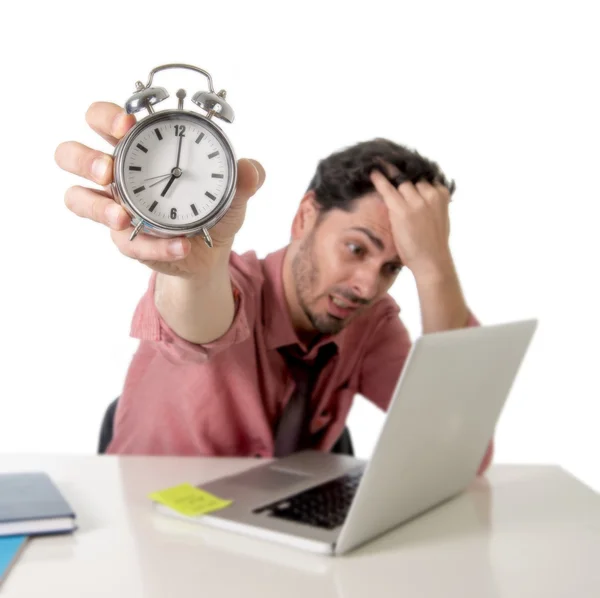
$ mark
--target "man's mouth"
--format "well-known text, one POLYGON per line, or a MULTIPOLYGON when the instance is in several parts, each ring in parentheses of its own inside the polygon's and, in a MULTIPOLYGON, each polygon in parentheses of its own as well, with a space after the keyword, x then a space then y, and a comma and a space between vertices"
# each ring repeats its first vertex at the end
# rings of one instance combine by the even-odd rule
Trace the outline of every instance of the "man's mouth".
POLYGON ((358 307, 358 305, 350 302, 342 298, 336 296, 330 295, 329 298, 329 307, 328 312, 333 316, 339 319, 344 319, 351 315, 358 307))
POLYGON ((353 309, 357 307, 356 305, 352 303, 341 298, 335 296, 331 296, 331 298, 334 304, 343 309, 353 309))

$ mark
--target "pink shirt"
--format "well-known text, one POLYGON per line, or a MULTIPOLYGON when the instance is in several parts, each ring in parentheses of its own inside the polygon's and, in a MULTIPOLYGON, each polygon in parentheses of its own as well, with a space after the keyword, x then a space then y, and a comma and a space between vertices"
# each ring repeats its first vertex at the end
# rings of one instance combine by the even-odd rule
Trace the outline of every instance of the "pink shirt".
MULTIPOLYGON (((131 335, 140 339, 140 345, 131 362, 115 416, 114 435, 107 452, 114 454, 256 456, 273 457, 273 432, 280 413, 293 392, 294 383, 277 348, 296 343, 301 345, 293 328, 283 291, 282 274, 285 247, 260 260, 253 251, 242 255, 231 252, 230 273, 238 298, 234 319, 229 329, 220 339, 204 345, 190 343, 174 333, 159 314, 154 302, 155 272, 151 276, 147 290, 137 306, 132 322, 131 335)), ((355 393, 360 393, 382 409, 386 410, 411 345, 410 337, 399 316, 400 309, 391 296, 387 295, 338 334, 320 341, 306 356, 314 359, 320 345, 333 340, 337 345, 337 353, 325 367, 315 385, 311 405, 310 431, 318 440, 314 448, 328 452, 342 433, 355 393)), ((471 315, 468 325, 479 325, 471 315)))

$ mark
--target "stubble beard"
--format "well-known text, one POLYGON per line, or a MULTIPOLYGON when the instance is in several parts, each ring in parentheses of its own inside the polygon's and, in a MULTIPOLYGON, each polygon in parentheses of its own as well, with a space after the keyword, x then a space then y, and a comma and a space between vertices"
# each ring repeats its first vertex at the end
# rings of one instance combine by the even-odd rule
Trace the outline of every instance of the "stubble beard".
POLYGON ((320 271, 318 263, 314 250, 314 230, 302 243, 292 262, 292 269, 298 301, 301 308, 316 331, 322 334, 336 334, 344 328, 345 322, 325 313, 321 314, 317 313, 310 308, 310 303, 315 302, 314 291, 318 283, 320 271))

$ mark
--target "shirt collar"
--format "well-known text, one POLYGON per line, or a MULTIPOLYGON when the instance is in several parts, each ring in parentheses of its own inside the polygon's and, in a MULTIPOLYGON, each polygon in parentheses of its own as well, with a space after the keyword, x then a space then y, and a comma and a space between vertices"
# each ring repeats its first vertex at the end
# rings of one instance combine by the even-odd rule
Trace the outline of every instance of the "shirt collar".
MULTIPOLYGON (((298 345, 302 351, 306 352, 306 347, 300 340, 294 330, 283 286, 283 265, 288 245, 267 255, 263 262, 264 281, 263 292, 263 308, 265 327, 265 337, 267 349, 271 350, 290 345, 298 345)), ((340 349, 346 331, 344 329, 337 334, 324 336, 311 347, 310 355, 315 354, 322 345, 332 342, 340 349)))

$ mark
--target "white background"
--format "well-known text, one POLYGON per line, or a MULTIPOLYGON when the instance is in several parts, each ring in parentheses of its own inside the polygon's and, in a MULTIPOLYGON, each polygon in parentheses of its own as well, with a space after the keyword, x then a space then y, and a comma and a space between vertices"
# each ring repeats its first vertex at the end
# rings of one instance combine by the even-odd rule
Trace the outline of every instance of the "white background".
MULTIPOLYGON (((88 128, 83 117, 93 100, 124 103, 139 78, 145 83, 152 67, 169 62, 188 62, 210 71, 217 89, 225 88, 237 116, 234 125, 223 125, 239 156, 260 159, 267 172, 266 184, 252 202, 235 250, 255 249, 261 257, 287 243, 292 217, 319 159, 347 145, 380 135, 415 148, 438 163, 458 184, 452 208, 452 247, 467 301, 483 324, 537 316, 541 322, 497 429, 496 463, 558 463, 600 491, 600 407, 598 284, 599 149, 598 34, 593 2, 504 2, 494 7, 484 2, 303 2, 297 4, 253 2, 140 3, 120 2, 23 4, 21 8, 3 8, 2 60, 2 236, 3 273, 1 286, 0 453, 94 453, 101 417, 108 403, 119 394, 137 340, 128 337, 131 315, 148 282, 148 269, 119 255, 103 226, 76 218, 62 203, 66 188, 82 181, 55 166, 53 154, 59 142, 74 139, 109 152, 111 148, 88 128)), ((370 454, 384 416, 364 400, 355 405, 349 421, 359 456, 370 454)), ((413 279, 406 271, 392 289, 413 337, 420 333, 419 309, 413 279)), ((172 97, 160 107, 173 107, 176 88, 205 89, 204 79, 185 70, 158 74, 155 84, 167 87, 172 97)))

